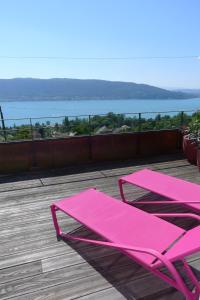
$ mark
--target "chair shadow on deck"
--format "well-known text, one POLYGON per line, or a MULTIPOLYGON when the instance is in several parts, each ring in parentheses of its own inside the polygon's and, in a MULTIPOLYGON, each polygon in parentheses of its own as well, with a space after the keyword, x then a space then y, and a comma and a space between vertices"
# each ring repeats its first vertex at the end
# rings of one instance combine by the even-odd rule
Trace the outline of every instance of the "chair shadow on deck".
MULTIPOLYGON (((131 199, 131 195, 135 194, 133 192, 129 193, 127 193, 127 199, 129 199, 129 204, 139 209, 141 209, 149 213, 189 213, 196 214, 196 213, 193 209, 174 202, 172 200, 172 204, 136 204, 144 201, 146 202, 150 201, 154 201, 154 202, 163 200, 164 201, 170 201, 170 199, 166 197, 162 196, 159 195, 152 192, 146 192, 145 190, 145 194, 141 196, 134 199, 131 199)), ((189 218, 181 218, 172 217, 164 219, 186 230, 192 229, 193 228, 200 224, 197 220, 189 218)))
MULTIPOLYGON (((108 248, 101 246, 94 246, 84 243, 66 240, 62 240, 81 256, 86 262, 110 283, 111 287, 121 294, 124 299, 132 300, 147 299, 163 300, 166 299, 182 300, 185 298, 180 293, 170 286, 165 283, 161 280, 150 273, 138 264, 130 259, 125 255, 114 249, 108 248)), ((87 229, 83 225, 69 233, 79 236, 86 237, 90 239, 95 239, 102 240, 95 234, 87 229)), ((199 277, 200 279, 200 272, 198 272, 199 277)), ((88 280, 91 280, 89 276, 88 280)))

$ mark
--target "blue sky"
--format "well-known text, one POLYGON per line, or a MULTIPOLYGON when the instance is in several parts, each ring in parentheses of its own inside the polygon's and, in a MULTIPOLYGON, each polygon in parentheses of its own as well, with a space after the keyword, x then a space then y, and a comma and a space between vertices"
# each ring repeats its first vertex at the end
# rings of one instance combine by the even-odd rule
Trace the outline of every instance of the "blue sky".
POLYGON ((93 61, 48 59, 6 59, 1 56, 13 56, 17 57, 30 56, 39 57, 43 56, 66 57, 120 57, 151 56, 200 56, 200 17, 200 0, 59 0, 0 0, 0 78, 26 77, 49 78, 55 77, 78 78, 92 78, 112 80, 129 81, 167 87, 200 88, 200 59, 153 59, 93 61))

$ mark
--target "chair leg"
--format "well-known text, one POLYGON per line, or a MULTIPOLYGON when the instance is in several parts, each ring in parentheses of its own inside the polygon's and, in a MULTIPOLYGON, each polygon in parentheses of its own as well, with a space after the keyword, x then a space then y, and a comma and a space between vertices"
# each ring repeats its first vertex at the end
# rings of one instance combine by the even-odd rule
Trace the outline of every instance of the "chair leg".
POLYGON ((181 277, 180 275, 180 277, 182 282, 179 283, 177 287, 178 290, 182 292, 182 293, 185 297, 186 300, 199 300, 200 298, 200 284, 195 276, 187 262, 184 259, 180 261, 183 263, 182 270, 185 271, 187 278, 194 286, 193 290, 191 291, 187 286, 181 277))
POLYGON ((181 295, 184 295, 186 300, 198 300, 196 291, 194 292, 190 291, 181 277, 178 271, 176 270, 175 269, 176 277, 175 274, 171 273, 172 277, 176 279, 174 280, 169 277, 169 276, 164 274, 158 270, 155 270, 152 272, 164 281, 167 282, 167 283, 175 288, 183 294, 181 295))
POLYGON ((179 270, 173 264, 173 266, 172 270, 167 269, 169 270, 171 274, 172 278, 168 275, 164 273, 157 269, 152 270, 153 273, 169 284, 174 287, 178 290, 184 295, 186 300, 200 300, 200 282, 198 282, 198 280, 195 276, 187 262, 183 259, 179 261, 182 263, 179 270), (189 288, 185 282, 185 281, 181 275, 183 271, 189 281, 189 282, 193 284, 194 288, 193 290, 189 289, 189 288))
POLYGON ((196 298, 193 299, 199 299, 200 297, 200 283, 197 279, 187 262, 186 260, 182 260, 184 267, 184 268, 187 273, 189 280, 190 278, 191 283, 195 284, 194 285, 194 289, 193 292, 196 297, 196 298))
POLYGON ((123 183, 124 183, 120 178, 118 182, 118 183, 121 197, 123 201, 123 202, 127 203, 126 198, 125 200, 125 196, 123 190, 123 183))
POLYGON ((56 209, 55 205, 51 205, 51 210, 53 221, 57 236, 58 241, 59 240, 61 236, 62 232, 58 224, 56 213, 57 207, 56 209))

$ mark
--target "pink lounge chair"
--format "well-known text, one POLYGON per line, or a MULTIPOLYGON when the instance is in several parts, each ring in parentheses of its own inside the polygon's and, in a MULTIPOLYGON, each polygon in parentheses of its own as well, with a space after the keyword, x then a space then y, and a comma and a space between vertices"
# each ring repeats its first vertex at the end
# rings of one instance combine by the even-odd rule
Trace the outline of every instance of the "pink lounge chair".
MULTIPOLYGON (((136 200, 133 204, 177 204, 181 204, 191 208, 198 213, 200 212, 200 185, 196 184, 174 177, 155 171, 148 169, 144 169, 139 171, 138 171, 126 176, 121 177, 118 182, 121 196, 124 202, 128 202, 127 201, 124 194, 123 187, 124 184, 130 184, 135 185, 142 188, 168 198, 173 201, 167 201, 163 200, 159 201, 141 201, 137 202, 136 200)), ((200 216, 193 214, 187 214, 189 215, 184 214, 183 216, 192 216, 200 220, 200 216)))
POLYGON ((116 248, 133 260, 139 263, 145 268, 177 289, 185 296, 187 300, 197 300, 200 294, 200 285, 185 259, 185 257, 200 250, 200 226, 190 230, 188 232, 168 222, 106 195, 94 189, 89 189, 74 196, 56 202, 51 205, 52 216, 57 235, 65 239, 74 240, 99 245, 116 248), (62 232, 57 220, 56 213, 59 210, 75 219, 105 239, 107 241, 92 240, 62 232), (183 268, 186 272, 189 280, 194 287, 191 292, 173 263, 177 261, 183 261, 183 268), (166 267, 169 272, 170 276, 163 273, 159 268, 166 267))

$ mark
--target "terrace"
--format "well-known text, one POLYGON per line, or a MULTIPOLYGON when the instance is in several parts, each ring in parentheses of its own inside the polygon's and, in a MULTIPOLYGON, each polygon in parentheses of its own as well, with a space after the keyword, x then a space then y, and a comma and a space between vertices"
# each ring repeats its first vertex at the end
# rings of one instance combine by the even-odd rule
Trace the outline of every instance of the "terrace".
MULTIPOLYGON (((149 273, 119 252, 115 250, 72 242, 57 241, 51 218, 49 206, 54 200, 74 194, 86 188, 94 186, 103 191, 120 199, 117 184, 118 177, 146 167, 156 170, 194 182, 200 183, 199 173, 196 167, 191 165, 182 157, 181 153, 174 153, 162 155, 155 156, 112 162, 99 162, 44 171, 25 172, 14 175, 1 175, 0 180, 0 221, 1 225, 0 240, 0 299, 24 300, 49 299, 75 299, 90 300, 101 299, 108 300, 113 299, 120 300, 124 299, 163 300, 179 300, 183 299, 180 293, 149 273)), ((79 225, 73 220, 64 216, 60 215, 61 224, 68 231, 76 230, 83 235, 94 237, 92 233, 79 225)), ((138 188, 129 187, 126 191, 130 199, 145 198, 146 192, 138 188)), ((194 269, 200 273, 200 254, 187 258, 194 269)), ((184 227, 190 227, 194 225, 192 220, 182 221, 177 224, 184 227)), ((161 211, 171 211, 168 205, 160 207, 161 211)), ((176 211, 183 211, 181 207, 176 207, 176 211)), ((151 194, 151 198, 155 199, 156 195, 151 194)))

